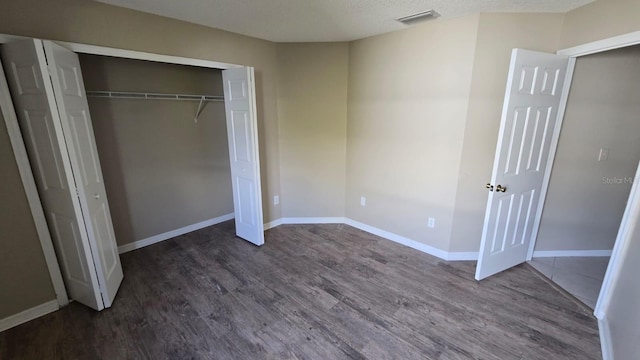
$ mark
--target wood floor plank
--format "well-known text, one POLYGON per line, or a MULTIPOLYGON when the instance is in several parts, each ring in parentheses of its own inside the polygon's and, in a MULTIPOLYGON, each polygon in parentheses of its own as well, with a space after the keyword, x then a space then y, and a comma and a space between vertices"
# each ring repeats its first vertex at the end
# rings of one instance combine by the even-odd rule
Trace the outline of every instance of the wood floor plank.
POLYGON ((601 359, 597 325, 593 316, 557 291, 522 265, 479 282, 474 280, 475 262, 447 262, 345 225, 335 224, 279 226, 266 232, 265 246, 257 247, 235 237, 234 223, 229 221, 122 255, 125 277, 112 308, 99 313, 75 303, 54 313, 0 333, 0 359, 350 359, 486 359, 507 360, 601 359))

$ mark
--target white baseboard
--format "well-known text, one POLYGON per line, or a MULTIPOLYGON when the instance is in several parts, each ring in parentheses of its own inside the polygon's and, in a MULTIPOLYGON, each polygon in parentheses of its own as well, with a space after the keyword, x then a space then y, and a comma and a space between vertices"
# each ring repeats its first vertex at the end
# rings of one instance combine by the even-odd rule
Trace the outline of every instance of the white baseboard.
POLYGON ((117 247, 120 254, 151 245, 178 236, 204 228, 210 226, 233 219, 234 219, 234 213, 230 213, 222 216, 207 220, 191 225, 167 232, 133 242, 117 247))
POLYGON ((534 258, 539 257, 606 257, 611 256, 613 250, 561 250, 557 251, 534 251, 533 256, 534 258))
POLYGON ((265 231, 275 227, 279 226, 283 224, 283 219, 281 218, 264 224, 264 229, 265 231))
POLYGON ((288 218, 281 218, 264 224, 264 230, 266 230, 285 224, 344 224, 347 218, 341 217, 290 217, 288 218))
POLYGON ((452 261, 477 261, 479 257, 479 252, 448 252, 448 258, 445 260, 452 261))
POLYGON ((347 219, 343 217, 292 217, 288 218, 281 218, 283 224, 344 224, 347 219))
POLYGON ((445 251, 422 243, 396 234, 350 219, 346 220, 345 224, 359 229, 395 242, 429 254, 448 261, 449 253, 445 251))
POLYGON ((409 247, 437 257, 444 260, 451 261, 457 261, 478 260, 479 252, 448 252, 405 237, 375 227, 344 217, 291 217, 289 218, 281 218, 264 224, 266 230, 280 225, 287 224, 345 224, 409 247))
POLYGON ((605 316, 601 318, 598 318, 599 331, 600 337, 602 355, 604 360, 614 360, 613 354, 612 341, 610 329, 609 324, 605 316))
POLYGON ((50 313, 55 311, 59 309, 59 305, 57 300, 52 300, 47 302, 10 316, 0 320, 0 332, 4 331, 32 320, 50 313))

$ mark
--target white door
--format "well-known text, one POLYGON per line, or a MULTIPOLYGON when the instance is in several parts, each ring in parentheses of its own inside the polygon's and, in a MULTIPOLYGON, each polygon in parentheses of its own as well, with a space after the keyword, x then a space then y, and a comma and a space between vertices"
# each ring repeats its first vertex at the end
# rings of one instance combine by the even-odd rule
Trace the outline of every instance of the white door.
MULTIPOLYGON (((107 288, 99 261, 114 256, 115 238, 107 239, 113 243, 97 246, 93 226, 87 221, 81 203, 86 203, 84 183, 76 185, 75 179, 88 172, 75 157, 78 146, 72 142, 93 142, 92 132, 87 110, 85 128, 76 132, 76 137, 71 136, 69 115, 59 111, 58 106, 62 101, 56 102, 52 81, 55 74, 50 75, 42 40, 26 40, 2 45, 2 55, 18 118, 25 142, 36 182, 63 275, 66 288, 71 298, 96 310, 100 310, 111 305, 112 297, 103 289, 107 288), (84 139, 91 134, 91 141, 84 139)), ((82 80, 77 66, 75 83, 67 74, 62 80, 57 74, 55 82, 66 81, 66 84, 56 84, 58 94, 62 88, 71 93, 74 86, 84 92, 82 80)), ((117 251, 115 259, 117 269, 112 271, 111 280, 122 281, 122 272, 117 251)), ((97 163, 95 144, 93 149, 82 149, 82 155, 97 163)), ((95 164, 100 178, 99 165, 95 164)))
POLYGON ((479 280, 524 262, 527 256, 537 222, 539 222, 538 211, 543 205, 541 195, 544 183, 549 180, 545 175, 550 169, 547 165, 552 164, 557 133, 558 110, 568 65, 568 57, 519 49, 513 49, 491 182, 488 186, 489 192, 479 256, 475 278, 479 280))
POLYGON ((222 71, 224 90, 227 129, 229 146, 236 231, 237 236, 257 245, 264 245, 264 232, 258 144, 257 117, 256 111, 254 70, 251 66, 226 70, 222 71))
POLYGON ((105 308, 111 306, 123 278, 123 273, 121 265, 100 164, 79 61, 77 54, 49 41, 44 41, 45 52, 48 63, 59 114, 75 179, 86 229, 105 308))

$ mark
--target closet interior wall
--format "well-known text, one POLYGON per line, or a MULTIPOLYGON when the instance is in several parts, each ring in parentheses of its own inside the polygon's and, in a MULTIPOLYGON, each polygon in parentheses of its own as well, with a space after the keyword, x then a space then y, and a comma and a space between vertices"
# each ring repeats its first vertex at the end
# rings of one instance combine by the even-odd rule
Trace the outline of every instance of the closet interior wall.
POLYGON ((536 251, 612 250, 614 244, 640 157, 640 45, 600 53, 578 58, 564 119, 536 244, 536 251))
MULTIPOLYGON (((220 101, 206 102, 196 122, 195 116, 200 102, 150 99, 129 99, 89 97, 89 106, 117 241, 119 246, 233 213, 233 204, 224 102, 220 101)), ((153 93, 223 95, 221 70, 101 56, 80 54, 80 61, 87 91, 119 91, 153 93)))

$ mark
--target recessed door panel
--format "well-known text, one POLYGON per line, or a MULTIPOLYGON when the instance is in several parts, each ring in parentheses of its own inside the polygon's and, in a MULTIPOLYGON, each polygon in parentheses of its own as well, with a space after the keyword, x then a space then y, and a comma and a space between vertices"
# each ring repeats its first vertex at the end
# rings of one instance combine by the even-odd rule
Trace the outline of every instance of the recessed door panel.
POLYGON ((22 65, 14 62, 9 62, 13 75, 14 75, 12 80, 15 84, 15 91, 18 95, 31 94, 37 94, 43 92, 42 86, 42 80, 38 78, 38 70, 35 64, 26 64, 22 65))
POLYGON ((242 110, 238 111, 233 109, 231 112, 232 122, 234 158, 235 162, 239 164, 244 163, 243 166, 249 166, 252 160, 251 155, 251 145, 252 137, 250 123, 249 125, 248 111, 242 110))
POLYGON ((94 140, 93 138, 93 134, 90 130, 90 120, 86 111, 82 111, 69 114, 69 122, 72 135, 77 148, 86 150, 78 152, 78 159, 82 165, 80 170, 82 177, 83 184, 87 186, 91 183, 99 183, 103 181, 98 166, 99 163, 98 154, 91 150, 95 148, 92 144, 94 140))
POLYGON ((89 275, 87 269, 88 267, 86 259, 83 255, 83 248, 81 236, 78 232, 78 227, 73 218, 67 217, 54 213, 49 213, 51 220, 55 239, 71 239, 71 241, 59 241, 58 246, 62 251, 58 252, 63 259, 63 275, 77 285, 84 286, 89 282, 89 275))
POLYGON ((42 111, 34 111, 24 110, 23 114, 27 137, 27 147, 31 149, 32 165, 36 166, 34 173, 38 174, 43 190, 57 189, 63 191, 66 189, 64 175, 65 172, 60 158, 60 154, 57 150, 57 141, 55 131, 51 126, 51 120, 47 118, 48 114, 42 111))
POLYGON ((249 179, 245 179, 237 176, 236 180, 238 192, 237 195, 240 200, 240 207, 239 212, 240 216, 235 220, 243 225, 250 226, 254 226, 256 218, 255 215, 255 209, 254 198, 255 198, 253 182, 249 179))
POLYGON ((243 79, 229 79, 227 82, 228 87, 229 99, 231 101, 247 101, 247 82, 243 79))
POLYGON ((113 230, 111 225, 111 221, 108 210, 102 203, 98 208, 93 218, 94 231, 98 239, 97 243, 102 247, 100 253, 101 258, 104 265, 105 273, 105 277, 111 277, 118 269, 119 265, 119 256, 116 244, 108 240, 114 238, 113 230))

